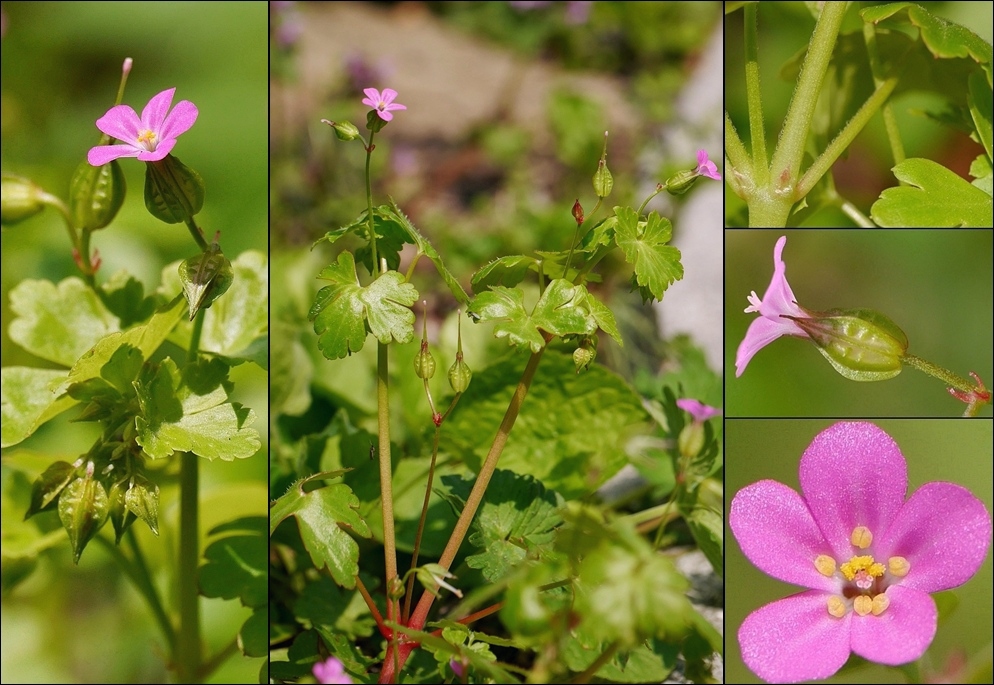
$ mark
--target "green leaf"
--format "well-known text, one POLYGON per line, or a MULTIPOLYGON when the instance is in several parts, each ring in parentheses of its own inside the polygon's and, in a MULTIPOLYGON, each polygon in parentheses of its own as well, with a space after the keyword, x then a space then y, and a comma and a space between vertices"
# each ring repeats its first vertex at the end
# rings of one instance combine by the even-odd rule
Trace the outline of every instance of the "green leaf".
POLYGON ((0 424, 0 446, 5 448, 17 444, 33 434, 38 427, 76 403, 74 399, 66 395, 59 396, 51 389, 67 376, 65 371, 34 368, 32 367, 4 367, 0 372, 0 408, 2 408, 2 420, 0 424))
MULTIPOLYGON (((243 654, 248 657, 263 657, 268 655, 269 647, 269 607, 264 605, 256 608, 240 629, 238 637, 238 644, 243 654)), ((269 682, 267 678, 261 682, 269 682)))
POLYGON ((16 317, 10 325, 9 334, 11 339, 36 356, 68 367, 73 365, 84 353, 105 336, 119 329, 119 320, 107 311, 97 295, 80 278, 70 277, 56 285, 48 281, 27 279, 18 284, 10 293, 10 306, 16 317))
POLYGON ((144 284, 122 269, 116 273, 107 281, 100 286, 97 292, 105 307, 115 316, 119 317, 121 329, 125 329, 137 323, 145 321, 155 312, 155 300, 153 296, 146 297, 144 293, 144 284))
POLYGON ((992 200, 990 196, 944 167, 928 159, 911 158, 903 161, 893 168, 896 178, 908 185, 886 189, 872 206, 871 217, 876 224, 882 227, 921 227, 944 228, 969 227, 992 227, 992 200))
POLYGON ((994 144, 994 97, 994 92, 985 82, 981 74, 973 73, 968 80, 969 89, 967 103, 979 140, 983 146, 988 159, 994 159, 994 153, 991 148, 994 144))
POLYGON ((585 303, 587 296, 586 290, 581 286, 575 286, 563 279, 556 279, 551 281, 530 315, 526 312, 523 302, 524 294, 520 288, 511 289, 500 286, 476 296, 471 303, 468 312, 477 321, 495 321, 495 337, 507 337, 511 345, 528 345, 535 354, 545 346, 543 331, 558 336, 592 333, 596 328, 596 323, 585 303))
POLYGON ((268 333, 269 272, 267 255, 261 252, 250 250, 241 253, 231 264, 233 272, 233 282, 223 297, 216 301, 205 315, 200 347, 201 350, 235 358, 244 358, 255 341, 268 333))
POLYGON ((377 211, 398 222, 408 237, 408 241, 412 243, 417 247, 419 252, 425 255, 433 262, 437 271, 457 301, 464 306, 469 304, 470 299, 458 281, 445 266, 438 252, 430 243, 414 226, 407 217, 391 199, 390 206, 381 206, 377 211))
MULTIPOLYGON (((494 583, 505 576, 529 558, 540 558, 551 550, 555 528, 563 522, 557 511, 565 502, 558 493, 546 489, 542 483, 529 476, 498 469, 494 473, 473 523, 473 532, 468 540, 484 552, 467 557, 466 562, 471 568, 481 569, 486 579, 494 583)), ((456 496, 466 501, 476 479, 446 476, 442 480, 456 496)))
POLYGON ((288 492, 273 503, 270 513, 270 536, 281 522, 292 515, 296 517, 304 545, 316 568, 327 567, 332 577, 339 585, 351 589, 355 587, 355 579, 358 573, 359 547, 347 531, 351 531, 362 537, 370 537, 369 528, 357 512, 359 501, 348 486, 341 484, 333 484, 306 493, 303 488, 310 478, 297 482, 288 492))
POLYGON ((17 465, 5 453, 0 500, 0 517, 3 523, 2 550, 2 564, 0 568, 0 588, 5 599, 13 588, 31 576, 36 567, 39 555, 46 550, 64 544, 66 535, 60 527, 53 530, 39 528, 37 519, 25 520, 24 513, 29 506, 29 499, 32 487, 27 474, 18 469, 17 465))
POLYGON ((697 506, 693 509, 686 519, 689 528, 697 544, 719 576, 723 575, 723 532, 724 526, 722 518, 719 514, 709 508, 697 506))
MULTIPOLYGON (((680 650, 678 645, 657 640, 651 639, 629 650, 619 652, 596 671, 596 678, 612 682, 625 683, 662 683, 675 667, 680 650)), ((582 626, 570 634, 566 640, 563 652, 564 661, 571 671, 582 672, 592 666, 595 660, 609 648, 609 642, 594 638, 582 626)))
POLYGON ((623 342, 613 312, 603 303, 587 291, 585 303, 598 327, 606 333, 617 342, 619 346, 623 346, 623 342))
POLYGON ((242 605, 258 609, 267 607, 268 595, 268 540, 263 529, 250 534, 240 534, 226 535, 210 543, 204 551, 205 564, 200 568, 199 583, 202 594, 207 597, 219 597, 225 599, 239 598, 242 605))
POLYGON ((149 359, 162 343, 181 318, 184 310, 179 305, 182 298, 176 298, 153 315, 147 323, 136 326, 123 332, 113 333, 104 337, 74 364, 66 380, 55 392, 61 392, 71 384, 101 377, 103 368, 122 346, 129 345, 139 350, 144 359, 149 359))
POLYGON ((524 279, 529 269, 535 266, 538 262, 535 258, 522 255, 513 255, 498 258, 490 262, 478 270, 471 280, 473 292, 479 294, 494 286, 501 286, 512 288, 524 279))
POLYGON ((462 661, 470 671, 478 673, 496 683, 517 683, 521 681, 495 662, 495 657, 486 646, 486 643, 481 643, 481 647, 474 648, 470 646, 454 645, 441 637, 421 631, 413 630, 405 626, 388 621, 387 625, 395 630, 416 640, 426 650, 436 655, 436 660, 442 662, 438 657, 438 653, 450 655, 462 661))
POLYGON ((354 641, 371 636, 376 628, 376 623, 362 597, 358 591, 346 591, 339 587, 332 579, 323 575, 305 586, 293 603, 293 613, 297 620, 316 629, 321 634, 338 634, 347 636, 350 640, 354 641))
POLYGON ((397 271, 389 271, 382 274, 367 287, 359 286, 352 254, 343 251, 336 263, 325 268, 317 277, 332 283, 319 291, 308 316, 314 323, 314 328, 319 337, 318 346, 327 359, 342 358, 361 349, 365 340, 367 327, 384 345, 393 341, 404 343, 412 341, 415 315, 409 308, 418 298, 417 290, 397 271))
POLYGON ((672 226, 669 220, 651 212, 645 221, 641 221, 633 209, 626 207, 616 207, 615 212, 618 218, 618 222, 615 232, 615 240, 626 256, 626 260, 633 265, 635 270, 634 281, 638 286, 644 300, 649 299, 647 293, 657 300, 662 298, 664 291, 675 281, 683 278, 683 270, 678 249, 666 245, 672 237, 672 226))
POLYGON ((182 375, 172 358, 166 358, 158 365, 149 365, 137 382, 138 399, 142 414, 136 417, 137 441, 152 459, 168 458, 174 451, 189 451, 208 459, 220 458, 226 461, 253 456, 261 445, 257 431, 247 427, 256 420, 255 412, 238 404, 227 402, 228 394, 226 383, 227 365, 217 359, 209 361, 202 360, 186 368, 182 375))
MULTIPOLYGON (((539 366, 500 461, 501 468, 532 476, 569 499, 589 494, 628 463, 625 446, 632 436, 645 428, 648 417, 637 394, 617 375, 601 366, 593 365, 585 374, 577 375, 570 356, 547 351, 539 366)), ((460 458, 474 471, 479 470, 518 383, 525 360, 517 357, 500 362, 474 374, 473 382, 445 423, 441 437, 440 452, 460 458)))

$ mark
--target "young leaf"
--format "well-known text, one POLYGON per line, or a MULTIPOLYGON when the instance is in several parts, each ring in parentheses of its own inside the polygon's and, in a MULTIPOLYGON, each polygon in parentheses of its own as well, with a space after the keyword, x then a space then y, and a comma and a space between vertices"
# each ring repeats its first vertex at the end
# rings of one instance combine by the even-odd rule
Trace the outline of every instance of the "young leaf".
POLYGON ((383 343, 397 342, 406 343, 413 339, 414 313, 409 309, 418 299, 417 290, 396 271, 387 271, 366 287, 359 285, 352 255, 344 251, 335 263, 325 268, 318 277, 333 283, 319 291, 308 316, 314 323, 314 328, 319 337, 318 346, 327 359, 342 358, 362 348, 366 335, 366 326, 383 343))
POLYGON ((292 515, 296 517, 304 545, 316 568, 328 567, 332 577, 339 585, 351 589, 355 587, 355 579, 358 573, 359 548, 357 542, 345 531, 350 530, 362 537, 369 537, 370 531, 364 520, 357 513, 359 501, 348 486, 341 484, 333 484, 306 493, 302 488, 308 480, 300 480, 288 492, 273 503, 270 513, 270 536, 281 522, 292 515))
MULTIPOLYGON (((529 476, 498 469, 494 474, 473 523, 474 530, 469 539, 470 543, 484 551, 465 559, 469 567, 480 569, 488 581, 496 582, 529 558, 539 558, 551 550, 555 528, 563 521, 557 511, 565 502, 558 493, 546 489, 541 482, 529 476)), ((474 479, 447 476, 442 479, 452 492, 464 501, 468 498, 474 479)))
POLYGON ((624 251, 627 261, 635 267, 634 281, 638 286, 644 300, 652 298, 661 299, 669 285, 683 277, 683 270, 678 249, 666 245, 672 237, 672 226, 669 220, 651 212, 645 221, 641 221, 633 209, 625 207, 614 208, 619 221, 615 231, 615 239, 619 247, 624 251))
POLYGON ((512 288, 522 281, 525 277, 529 268, 533 267, 538 262, 535 258, 522 255, 513 255, 498 258, 490 262, 478 270, 472 278, 471 283, 474 294, 479 294, 494 286, 501 286, 512 288))
POLYGON ((898 180, 909 185, 885 189, 871 208, 871 217, 876 224, 882 227, 921 227, 944 228, 967 227, 992 227, 992 198, 948 169, 928 159, 911 158, 903 161, 892 169, 898 180))
POLYGON ((475 297, 471 303, 468 312, 476 321, 496 321, 495 337, 507 337, 511 345, 528 345, 536 354, 546 344, 542 331, 558 336, 592 333, 596 328, 596 322, 585 305, 586 291, 582 287, 574 286, 563 278, 551 281, 530 315, 526 312, 523 302, 524 291, 498 286, 475 297))
POLYGON ((205 564, 200 568, 199 585, 204 596, 228 599, 239 598, 243 606, 258 608, 267 606, 268 590, 268 539, 261 530, 253 534, 237 534, 224 536, 210 543, 204 551, 205 564))
POLYGON ((690 513, 686 520, 692 534, 699 547, 720 577, 723 573, 723 534, 724 524, 721 516, 710 508, 697 506, 690 513))
POLYGON ((118 318, 109 313, 95 293, 80 278, 70 277, 56 285, 48 281, 26 279, 10 291, 10 306, 16 317, 10 324, 9 333, 11 339, 36 356, 68 367, 73 365, 84 353, 105 336, 120 329, 118 318))
POLYGON ((188 368, 182 375, 172 358, 166 358, 158 365, 149 365, 137 382, 138 400, 142 412, 136 419, 137 441, 152 459, 167 458, 175 451, 189 451, 208 459, 220 458, 226 461, 253 456, 261 445, 257 431, 247 427, 256 420, 255 412, 238 404, 227 402, 228 394, 224 382, 228 366, 219 360, 202 361, 188 368))

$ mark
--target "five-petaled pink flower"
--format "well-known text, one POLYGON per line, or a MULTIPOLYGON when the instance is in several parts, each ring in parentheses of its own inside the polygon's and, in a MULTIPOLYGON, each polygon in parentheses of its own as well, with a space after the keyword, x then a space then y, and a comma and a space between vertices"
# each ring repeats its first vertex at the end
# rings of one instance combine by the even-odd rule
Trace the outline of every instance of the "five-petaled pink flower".
POLYGON ((88 151, 88 162, 94 166, 100 166, 122 157, 136 157, 139 161, 152 162, 161 160, 167 156, 175 145, 177 137, 191 128, 198 116, 198 109, 190 101, 182 100, 170 110, 175 87, 161 92, 152 98, 145 107, 140 118, 129 105, 116 105, 96 121, 97 128, 102 132, 122 142, 118 144, 97 146, 88 151))
POLYGON ((313 667, 312 671, 314 676, 321 685, 352 685, 353 681, 345 672, 342 662, 331 655, 326 661, 316 663, 313 667))
POLYGON ((774 275, 761 301, 753 290, 748 298, 750 305, 743 311, 748 312, 756 312, 761 315, 751 323, 743 340, 738 347, 735 364, 737 377, 741 376, 752 357, 761 349, 781 336, 788 335, 806 338, 811 338, 802 328, 789 317, 804 318, 811 318, 809 313, 798 305, 785 276, 786 266, 781 257, 786 241, 786 235, 777 240, 774 251, 774 275))
POLYGON ((691 415, 695 421, 700 423, 720 414, 722 410, 711 407, 695 399, 685 398, 676 400, 677 406, 691 415))
POLYGON ((385 121, 391 121, 393 117, 392 110, 406 110, 407 106, 392 101, 397 97, 397 93, 394 89, 386 88, 381 92, 373 88, 367 88, 363 91, 366 96, 361 102, 376 110, 379 117, 385 121))
POLYGON ((705 149, 700 149, 697 154, 698 165, 695 170, 697 174, 705 176, 715 180, 721 180, 721 176, 717 170, 716 164, 708 159, 708 155, 705 149))
POLYGON ((895 441, 877 426, 862 422, 840 422, 820 433, 805 451, 798 466, 801 495, 782 483, 766 479, 738 491, 731 504, 728 523, 745 556, 766 575, 810 589, 761 607, 747 617, 737 632, 742 658, 751 670, 768 682, 795 682, 829 677, 841 668, 852 652, 868 660, 887 665, 899 665, 919 659, 936 636, 937 608, 929 594, 961 585, 972 577, 986 558, 992 531, 990 515, 982 503, 963 487, 947 482, 926 483, 907 500, 907 464, 895 441))

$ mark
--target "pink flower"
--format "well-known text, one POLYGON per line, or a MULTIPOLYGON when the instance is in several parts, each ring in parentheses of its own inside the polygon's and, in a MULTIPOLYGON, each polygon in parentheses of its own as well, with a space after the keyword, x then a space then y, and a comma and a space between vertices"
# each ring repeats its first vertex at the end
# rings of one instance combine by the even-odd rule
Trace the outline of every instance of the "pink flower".
POLYGON ((691 414, 696 422, 702 422, 720 414, 722 410, 708 406, 697 400, 687 398, 685 399, 679 399, 675 402, 679 408, 691 414))
POLYGON ((170 111, 175 88, 171 88, 154 96, 145 107, 140 118, 130 106, 124 105, 114 106, 96 122, 97 129, 123 143, 92 147, 88 153, 88 162, 94 166, 100 166, 120 157, 137 157, 138 161, 152 162, 161 160, 167 156, 175 145, 177 137, 191 128, 198 116, 198 109, 189 101, 181 101, 170 111))
POLYGON ((698 165, 695 171, 698 174, 717 180, 721 180, 721 175, 718 173, 717 168, 714 162, 709 160, 706 150, 702 149, 697 152, 698 165))
POLYGON ((991 537, 991 519, 984 505, 962 486, 943 482, 927 483, 906 500, 908 466, 893 438, 871 423, 840 422, 817 435, 799 462, 800 495, 785 485, 768 479, 739 490, 731 504, 728 523, 745 556, 765 574, 810 589, 761 607, 747 617, 737 632, 743 660, 756 675, 772 683, 828 678, 842 667, 852 653, 884 665, 898 665, 919 659, 936 636, 937 608, 929 594, 961 585, 974 575, 987 555, 991 537))
POLYGON ((776 244, 774 251, 774 272, 770 285, 761 301, 753 290, 748 298, 750 305, 743 311, 748 312, 757 312, 761 315, 751 323, 743 340, 739 345, 736 356, 736 377, 741 376, 752 357, 761 349, 781 336, 788 335, 806 338, 811 338, 799 325, 787 317, 810 318, 809 313, 797 305, 794 295, 785 277, 786 266, 781 257, 786 241, 786 236, 781 236, 776 244))
POLYGON ((336 658, 332 656, 325 661, 316 663, 313 668, 313 674, 319 683, 326 685, 352 685, 353 681, 345 672, 342 662, 336 658))
POLYGON ((407 106, 393 102, 397 95, 395 90, 389 88, 383 89, 382 94, 377 89, 371 88, 367 88, 363 91, 366 96, 361 102, 376 110, 379 117, 385 121, 391 121, 393 117, 392 110, 407 110, 407 106))

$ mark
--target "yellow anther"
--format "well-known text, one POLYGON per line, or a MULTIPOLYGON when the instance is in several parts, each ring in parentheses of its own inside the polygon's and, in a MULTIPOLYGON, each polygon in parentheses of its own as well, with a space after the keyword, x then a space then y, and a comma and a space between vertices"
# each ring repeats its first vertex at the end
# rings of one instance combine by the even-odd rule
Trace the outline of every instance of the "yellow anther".
POLYGON ((828 613, 834 617, 839 618, 843 617, 845 615, 846 609, 845 601, 840 596, 829 596, 827 603, 828 613))
POLYGON ((884 594, 878 594, 872 598, 871 609, 873 615, 878 616, 882 614, 889 606, 890 602, 888 597, 884 594))
POLYGON ((860 549, 866 549, 871 545, 873 538, 872 534, 868 528, 864 526, 858 526, 853 531, 851 535, 851 540, 852 544, 860 549))
POLYGON ((856 613, 861 616, 865 616, 872 612, 873 602, 870 597, 863 595, 856 596, 853 601, 853 606, 856 613))
POLYGON ((865 571, 868 576, 876 578, 881 576, 885 573, 885 568, 882 564, 875 562, 872 556, 868 555, 852 557, 849 561, 842 564, 840 568, 847 580, 853 580, 859 571, 865 571))
POLYGON ((827 577, 831 577, 834 573, 836 569, 836 563, 834 559, 826 555, 819 555, 815 560, 814 564, 819 573, 827 577))
POLYGON ((142 144, 147 148, 150 146, 154 146, 156 142, 156 136, 155 132, 146 129, 139 132, 137 138, 138 142, 142 144))
POLYGON ((898 577, 905 577, 910 570, 910 564, 906 558, 899 556, 889 557, 888 566, 891 574, 898 577))

